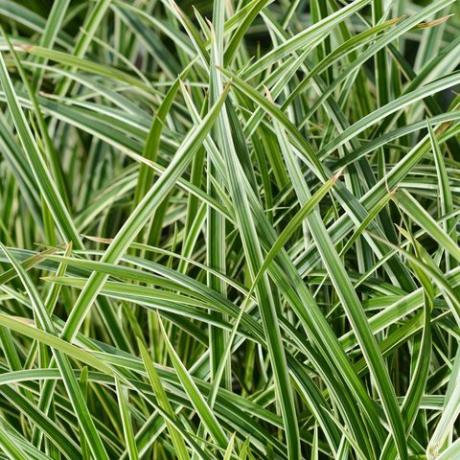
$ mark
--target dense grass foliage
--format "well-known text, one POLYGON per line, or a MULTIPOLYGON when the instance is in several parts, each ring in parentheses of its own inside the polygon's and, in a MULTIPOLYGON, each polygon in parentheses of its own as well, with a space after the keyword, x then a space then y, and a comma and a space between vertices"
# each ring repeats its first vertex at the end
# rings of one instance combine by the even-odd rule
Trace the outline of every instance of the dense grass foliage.
POLYGON ((454 0, 218 0, 174 2, 170 0, 0 0, 0 439, 0 459, 144 459, 215 460, 290 459, 391 460, 460 458, 460 255, 458 224, 460 212, 460 4, 454 0))

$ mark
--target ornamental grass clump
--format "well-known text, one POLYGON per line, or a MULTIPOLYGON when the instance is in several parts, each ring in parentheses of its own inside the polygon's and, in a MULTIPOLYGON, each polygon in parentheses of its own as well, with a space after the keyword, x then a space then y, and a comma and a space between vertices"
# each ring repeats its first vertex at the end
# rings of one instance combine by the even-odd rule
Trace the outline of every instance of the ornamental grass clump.
POLYGON ((454 0, 207 0, 201 1, 129 0, 0 0, 0 458, 19 460, 241 459, 452 460, 460 458, 460 255, 458 224, 460 205, 460 4, 454 0))

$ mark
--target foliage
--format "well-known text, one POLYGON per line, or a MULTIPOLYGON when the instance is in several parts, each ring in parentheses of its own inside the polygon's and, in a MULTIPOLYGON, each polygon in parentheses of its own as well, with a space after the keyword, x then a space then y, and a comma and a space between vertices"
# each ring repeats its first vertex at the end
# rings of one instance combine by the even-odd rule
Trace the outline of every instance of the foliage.
POLYGON ((0 264, 0 448, 4 459, 360 459, 459 458, 458 416, 460 411, 460 254, 457 225, 460 201, 460 101, 456 91, 460 86, 460 6, 454 0, 414 1, 353 0, 222 0, 175 3, 171 0, 0 1, 0 264))

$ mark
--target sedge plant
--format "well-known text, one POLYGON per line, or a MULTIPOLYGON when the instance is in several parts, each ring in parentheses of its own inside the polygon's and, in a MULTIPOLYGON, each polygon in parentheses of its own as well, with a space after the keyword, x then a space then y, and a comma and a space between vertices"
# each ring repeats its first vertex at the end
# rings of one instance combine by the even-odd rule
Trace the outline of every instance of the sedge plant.
POLYGON ((451 0, 190 0, 176 3, 172 0, 0 0, 0 458, 19 460, 241 459, 452 460, 460 458, 460 254, 458 225, 460 200, 460 4, 451 0))

